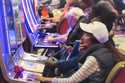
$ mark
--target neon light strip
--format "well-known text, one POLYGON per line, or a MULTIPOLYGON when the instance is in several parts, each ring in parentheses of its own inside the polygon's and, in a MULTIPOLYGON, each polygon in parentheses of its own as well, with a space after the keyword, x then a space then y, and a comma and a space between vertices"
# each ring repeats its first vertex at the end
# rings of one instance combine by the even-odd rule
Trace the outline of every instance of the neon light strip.
POLYGON ((26 0, 26 4, 28 11, 30 19, 30 23, 32 24, 33 27, 29 27, 34 29, 32 30, 36 30, 34 32, 37 30, 37 26, 35 24, 32 13, 30 10, 32 8, 29 6, 29 2, 26 0), (31 22, 31 21, 32 21, 33 22, 31 22))
MULTIPOLYGON (((7 30, 8 27, 7 22, 7 18, 6 9, 7 11, 5 4, 5 0, 3 0, 3 9, 4 15, 5 25, 6 35, 8 40, 6 41, 9 42, 10 42, 8 38, 9 38, 8 28, 7 30)), ((8 42, 7 45, 9 51, 10 53, 10 46, 8 42)))
POLYGON ((28 12, 32 15, 33 23, 35 23, 34 26, 36 27, 34 27, 36 31, 35 32, 38 30, 38 25, 40 25, 40 23, 38 23, 38 21, 33 10, 32 3, 30 0, 27 1, 29 2, 27 2, 29 7, 28 8, 30 12, 28 12))
POLYGON ((37 21, 36 17, 35 19, 35 12, 34 14, 32 4, 30 0, 28 0, 28 5, 29 5, 28 9, 30 9, 30 12, 32 16, 34 21, 35 21, 35 25, 36 23, 39 24, 37 21))
MULTIPOLYGON (((24 14, 26 18, 25 20, 27 20, 29 27, 32 32, 36 31, 32 29, 34 28, 30 28, 33 27, 30 22, 30 19, 27 17, 29 16, 27 10, 26 11, 27 5, 26 7, 26 2, 25 1, 27 0, 22 0, 22 5, 24 13, 24 14)), ((31 22, 32 22, 32 21, 31 20, 31 22)))

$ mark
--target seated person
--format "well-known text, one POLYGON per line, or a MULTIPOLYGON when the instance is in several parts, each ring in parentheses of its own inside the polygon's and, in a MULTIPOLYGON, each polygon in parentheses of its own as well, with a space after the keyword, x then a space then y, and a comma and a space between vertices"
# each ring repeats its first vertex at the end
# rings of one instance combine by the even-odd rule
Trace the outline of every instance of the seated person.
POLYGON ((72 7, 69 11, 65 17, 68 19, 64 21, 67 22, 63 24, 62 22, 61 27, 60 25, 58 31, 60 35, 56 37, 50 36, 45 39, 48 41, 54 41, 59 40, 66 41, 69 33, 74 26, 77 22, 80 17, 80 16, 84 16, 84 13, 80 8, 76 7, 72 7))
POLYGON ((53 5, 51 4, 53 4, 57 5, 55 4, 59 2, 59 0, 56 1, 58 2, 54 3, 52 2, 54 1, 50 1, 53 3, 50 3, 47 7, 47 3, 45 6, 45 0, 43 0, 44 4, 43 6, 39 7, 38 13, 39 11, 39 16, 41 17, 42 21, 41 25, 42 27, 41 28, 45 29, 49 32, 53 31, 53 28, 55 32, 55 29, 59 26, 57 25, 61 26, 59 25, 63 22, 62 21, 67 24, 67 17, 64 16, 64 12, 57 7, 56 8, 56 9, 51 8, 54 10, 49 11, 49 7, 52 6, 56 7, 53 5), (41 11, 45 10, 44 11, 44 12, 41 11), (65 21, 66 18, 66 23, 65 21))
POLYGON ((110 47, 109 43, 107 47, 106 42, 109 41, 109 34, 105 24, 102 24, 104 23, 97 21, 92 22, 87 24, 85 23, 80 23, 80 27, 81 29, 84 33, 80 41, 80 51, 84 51, 83 52, 78 62, 82 64, 79 70, 77 70, 74 74, 69 77, 65 78, 60 78, 56 77, 54 78, 42 77, 44 76, 30 75, 29 77, 37 79, 35 80, 40 80, 44 82, 61 83, 80 83, 78 82, 87 83, 105 83, 105 80, 109 72, 115 64, 117 61, 121 59, 120 56, 121 56, 117 50, 116 49, 116 48, 111 45, 111 47, 110 47))
MULTIPOLYGON (((67 0, 65 1, 65 0, 55 0, 55 1, 54 0, 51 0, 51 3, 50 4, 48 4, 48 8, 50 11, 48 12, 53 13, 53 12, 56 13, 56 12, 53 11, 58 10, 58 12, 61 12, 61 15, 59 15, 61 18, 57 18, 57 19, 55 19, 55 17, 54 18, 53 17, 52 18, 50 17, 50 18, 42 18, 42 19, 51 20, 54 21, 58 19, 59 22, 60 20, 64 15, 66 12, 69 11, 70 6, 72 3, 74 3, 75 0, 67 0), (65 3, 65 5, 63 5, 63 7, 58 6, 60 5, 60 2, 62 6, 62 3, 61 2, 65 3), (63 8, 64 7, 64 9, 63 10, 59 8, 63 8), (55 2, 56 1, 56 2, 55 2)), ((45 2, 44 0, 42 1, 45 2)), ((77 0, 76 0, 77 1, 77 0)))
MULTIPOLYGON (((74 7, 76 7, 71 4, 74 4, 79 1, 75 0, 66 0, 66 2, 65 7, 62 9, 59 8, 61 7, 56 7, 55 9, 51 8, 54 9, 50 11, 52 12, 48 11, 51 13, 52 13, 52 17, 45 17, 41 15, 40 11, 39 11, 41 18, 41 19, 50 21, 56 23, 60 23, 61 21, 62 20, 67 17, 67 13, 69 12, 70 8, 74 7)), ((50 5, 48 7, 52 5, 50 3, 50 5)), ((61 3, 62 0, 60 0, 61 3)), ((54 4, 56 4, 55 2, 54 4)), ((64 0, 63 1, 65 2, 64 0)), ((53 1, 52 0, 52 2, 53 2, 53 1)), ((57 3, 58 3, 58 2, 57 1, 57 3)), ((41 8, 40 7, 40 9, 41 9, 41 8)), ((58 0, 58 1, 59 1, 59 0, 58 0)))
POLYGON ((100 1, 94 5, 92 11, 92 20, 98 20, 102 22, 106 25, 109 32, 112 30, 113 24, 115 21, 118 15, 118 12, 117 11, 110 2, 106 1, 100 1))
POLYGON ((61 15, 62 15, 62 11, 60 11, 60 4, 61 0, 44 0, 42 1, 42 5, 39 7, 39 11, 38 11, 41 18, 41 19, 53 22, 56 22, 54 23, 61 21, 59 20, 60 18, 55 17, 54 14, 54 13, 58 13, 58 17, 61 15), (44 14, 45 12, 46 14, 47 15, 44 14), (49 3, 47 2, 49 1, 49 3), (55 10, 56 10, 56 11, 55 12, 55 10))
MULTIPOLYGON (((117 18, 118 14, 116 9, 110 4, 110 2, 102 0, 99 1, 95 4, 92 6, 92 10, 89 16, 90 18, 84 21, 84 18, 82 18, 84 22, 88 22, 88 23, 92 21, 99 21, 103 22, 106 26, 108 30, 109 31, 111 36, 113 35, 113 32, 111 31, 113 26, 113 24, 117 18)), ((70 34, 70 39, 73 40, 78 37, 75 35, 73 34, 75 33, 70 33, 71 35, 70 34)), ((114 43, 111 37, 110 38, 109 44, 110 43, 114 43)), ((73 32, 78 31, 76 30, 80 27, 77 27, 73 30, 75 31, 71 31, 73 32)), ((88 5, 87 7, 89 7, 88 5)))

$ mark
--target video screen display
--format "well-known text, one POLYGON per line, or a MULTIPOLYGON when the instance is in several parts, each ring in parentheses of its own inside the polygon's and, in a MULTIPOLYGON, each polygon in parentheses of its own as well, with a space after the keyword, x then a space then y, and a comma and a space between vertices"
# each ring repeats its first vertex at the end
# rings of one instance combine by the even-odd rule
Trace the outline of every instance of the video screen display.
POLYGON ((6 23, 5 21, 6 25, 7 29, 6 27, 7 31, 8 36, 7 34, 8 37, 8 40, 10 44, 10 51, 12 51, 13 52, 17 46, 15 45, 17 45, 16 36, 15 27, 13 15, 12 5, 10 1, 6 0, 5 0, 5 4, 4 4, 6 8, 5 9, 5 14, 4 18, 6 19, 6 23))
POLYGON ((11 1, 5 0, 5 5, 6 9, 5 7, 6 17, 5 15, 6 20, 6 24, 8 32, 8 39, 10 46, 10 50, 13 55, 16 51, 18 47, 23 42, 25 38, 23 32, 22 34, 23 30, 20 17, 20 12, 19 7, 20 1, 16 0, 9 0, 11 1))

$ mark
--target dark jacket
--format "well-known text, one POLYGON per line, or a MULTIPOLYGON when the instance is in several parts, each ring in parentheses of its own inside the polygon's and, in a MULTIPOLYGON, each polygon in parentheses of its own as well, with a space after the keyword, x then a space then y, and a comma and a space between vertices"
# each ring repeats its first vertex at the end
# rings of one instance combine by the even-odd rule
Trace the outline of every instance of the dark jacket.
POLYGON ((115 4, 116 8, 119 12, 120 14, 124 8, 125 10, 125 3, 124 5, 123 0, 113 0, 115 4))
POLYGON ((68 49, 64 48, 60 48, 62 49, 58 51, 60 56, 61 56, 57 62, 56 62, 55 66, 50 66, 50 67, 46 65, 44 69, 43 75, 49 77, 58 76, 63 75, 63 77, 67 77, 71 75, 73 74, 71 73, 73 73, 80 68, 79 67, 77 60, 78 62, 79 54, 79 50, 80 42, 79 41, 75 41, 74 44, 73 48, 71 53, 69 55, 68 49))
POLYGON ((84 63, 85 60, 87 56, 94 56, 97 60, 100 66, 101 71, 96 72, 90 76, 85 80, 80 83, 105 83, 105 80, 108 74, 112 68, 115 64, 116 62, 116 58, 112 52, 107 49, 107 48, 100 44, 96 44, 92 46, 88 49, 88 50, 83 53, 85 54, 82 54, 79 60, 80 63, 84 63))

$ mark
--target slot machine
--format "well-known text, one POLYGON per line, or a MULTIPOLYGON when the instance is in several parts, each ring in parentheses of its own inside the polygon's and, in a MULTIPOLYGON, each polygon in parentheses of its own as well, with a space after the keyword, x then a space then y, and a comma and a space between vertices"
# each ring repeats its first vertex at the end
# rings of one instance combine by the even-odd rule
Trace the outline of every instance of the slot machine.
POLYGON ((22 49, 22 44, 25 39, 25 35, 21 33, 23 32, 21 23, 19 15, 19 7, 20 1, 16 0, 0 0, 0 10, 1 8, 0 15, 0 65, 2 72, 2 74, 5 80, 10 83, 40 83, 40 82, 33 79, 27 79, 27 76, 33 73, 39 75, 43 72, 44 66, 45 65, 41 63, 42 59, 43 61, 47 59, 47 57, 43 56, 42 57, 40 56, 34 55, 36 54, 28 53, 24 52, 23 47, 22 49))
POLYGON ((39 20, 38 20, 36 15, 35 14, 32 1, 28 0, 21 0, 21 10, 23 13, 24 17, 24 21, 25 27, 24 27, 26 30, 27 35, 30 41, 33 48, 35 47, 38 48, 58 48, 58 44, 49 42, 43 40, 46 35, 49 35, 44 32, 45 31, 40 32, 39 30, 40 24, 39 20))

